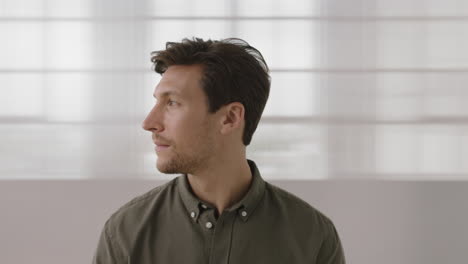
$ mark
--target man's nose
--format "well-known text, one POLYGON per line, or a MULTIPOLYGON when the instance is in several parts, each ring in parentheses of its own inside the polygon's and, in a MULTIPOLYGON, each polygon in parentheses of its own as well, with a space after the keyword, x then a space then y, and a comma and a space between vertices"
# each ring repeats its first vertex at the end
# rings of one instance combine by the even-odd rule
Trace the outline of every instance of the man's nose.
POLYGON ((163 124, 162 123, 162 118, 156 105, 149 113, 142 123, 142 128, 145 130, 152 132, 162 132, 164 128, 163 124))

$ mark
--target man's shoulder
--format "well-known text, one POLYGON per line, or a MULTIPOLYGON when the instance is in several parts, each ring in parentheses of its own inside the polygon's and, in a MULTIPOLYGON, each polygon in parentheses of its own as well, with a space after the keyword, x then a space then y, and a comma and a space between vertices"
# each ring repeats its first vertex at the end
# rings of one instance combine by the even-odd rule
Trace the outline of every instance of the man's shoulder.
POLYGON ((127 226, 131 227, 132 226, 136 227, 138 224, 138 222, 144 221, 145 218, 149 217, 151 213, 155 210, 157 206, 164 204, 161 200, 165 200, 167 192, 171 191, 176 184, 176 178, 161 185, 155 187, 148 191, 133 198, 121 206, 113 213, 110 216, 106 223, 107 225, 124 227, 127 226))
POLYGON ((278 230, 286 230, 286 236, 290 235, 299 241, 299 244, 303 246, 305 250, 315 250, 318 263, 345 263, 342 246, 335 226, 331 219, 315 207, 292 193, 272 184, 267 183, 267 189, 269 193, 269 198, 270 208, 274 207, 273 213, 278 220, 275 221, 286 227, 278 230))
POLYGON ((279 208, 294 219, 302 221, 313 222, 317 225, 325 227, 333 226, 332 220, 320 210, 296 195, 282 188, 268 182, 266 182, 266 187, 272 197, 273 200, 278 203, 279 208))

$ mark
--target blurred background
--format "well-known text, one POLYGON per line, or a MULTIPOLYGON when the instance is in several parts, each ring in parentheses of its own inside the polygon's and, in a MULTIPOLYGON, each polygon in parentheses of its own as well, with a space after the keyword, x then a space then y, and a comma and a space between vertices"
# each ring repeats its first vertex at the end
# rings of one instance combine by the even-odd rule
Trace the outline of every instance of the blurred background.
POLYGON ((468 116, 468 52, 464 47, 468 46, 468 2, 461 0, 377 0, 342 1, 334 0, 198 0, 146 0, 133 1, 119 0, 0 0, 0 30, 3 39, 0 44, 0 179, 159 178, 168 178, 155 170, 155 156, 149 132, 142 130, 140 124, 153 105, 152 92, 160 77, 151 70, 150 52, 164 48, 166 42, 194 36, 215 39, 230 37, 242 38, 261 51, 270 67, 272 80, 271 95, 262 120, 248 152, 249 157, 262 165, 265 178, 287 179, 361 178, 427 180, 468 179, 468 136, 467 124, 468 116))
POLYGON ((468 244, 468 162, 468 38, 468 1, 458 0, 158 0, 0 0, 0 189, 0 210, 3 221, 0 231, 0 256, 7 256, 1 263, 83 263, 90 258, 103 223, 114 210, 134 196, 175 176, 159 174, 155 167, 156 158, 150 133, 141 129, 141 123, 154 104, 152 93, 161 76, 152 71, 150 52, 164 48, 166 42, 192 37, 217 39, 231 37, 242 38, 262 52, 271 70, 272 88, 264 115, 248 149, 248 157, 256 162, 264 178, 295 193, 320 209, 333 219, 342 238, 349 263, 464 263, 468 244))

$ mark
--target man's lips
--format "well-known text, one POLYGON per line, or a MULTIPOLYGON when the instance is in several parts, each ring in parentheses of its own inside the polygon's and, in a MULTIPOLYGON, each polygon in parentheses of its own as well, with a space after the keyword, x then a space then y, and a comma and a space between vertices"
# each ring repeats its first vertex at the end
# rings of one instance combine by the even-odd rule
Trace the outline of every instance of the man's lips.
POLYGON ((164 141, 163 142, 162 138, 156 137, 153 134, 153 142, 156 146, 155 147, 155 151, 158 152, 166 149, 170 147, 170 145, 164 141))
POLYGON ((156 144, 155 151, 158 152, 162 151, 170 147, 169 145, 162 145, 156 144))

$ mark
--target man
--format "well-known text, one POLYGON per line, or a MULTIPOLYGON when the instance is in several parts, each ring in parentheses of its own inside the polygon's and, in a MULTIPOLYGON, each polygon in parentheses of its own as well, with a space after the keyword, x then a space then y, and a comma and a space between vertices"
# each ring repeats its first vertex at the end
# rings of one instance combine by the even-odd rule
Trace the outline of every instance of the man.
POLYGON ((93 263, 136 263, 140 264, 237 263, 300 263, 341 264, 345 262, 342 246, 332 221, 320 212, 297 197, 264 181, 255 163, 246 159, 246 147, 251 141, 269 95, 270 79, 267 66, 260 52, 240 39, 227 39, 219 41, 196 39, 185 39, 179 43, 167 42, 166 49, 152 53, 155 71, 163 75, 153 94, 157 101, 143 123, 143 128, 151 133, 157 156, 157 169, 163 173, 181 174, 173 180, 142 195, 125 204, 110 217, 105 224, 94 257, 93 263))

